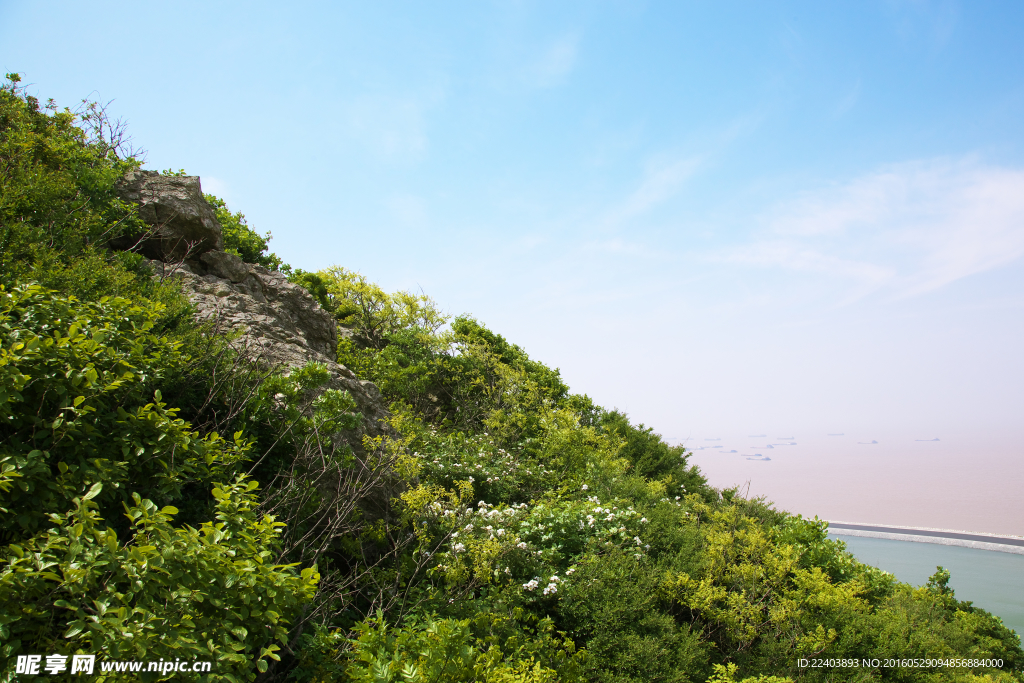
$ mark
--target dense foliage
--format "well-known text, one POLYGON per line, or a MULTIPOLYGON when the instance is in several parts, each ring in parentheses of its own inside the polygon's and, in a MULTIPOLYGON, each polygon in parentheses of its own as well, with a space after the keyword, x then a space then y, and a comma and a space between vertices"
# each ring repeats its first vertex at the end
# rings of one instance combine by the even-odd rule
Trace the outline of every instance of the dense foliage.
MULTIPOLYGON (((134 208, 115 198, 116 180, 139 163, 126 154, 102 110, 87 105, 77 113, 39 106, 12 78, 0 91, 0 677, 11 681, 21 653, 98 653, 113 659, 213 660, 211 673, 172 675, 200 680, 274 680, 432 683, 441 681, 638 683, 650 681, 780 683, 785 680, 1024 680, 1024 653, 1015 634, 982 609, 956 599, 941 567, 928 585, 916 589, 854 559, 820 521, 802 519, 708 485, 683 448, 666 444, 654 431, 571 391, 559 374, 471 317, 449 317, 423 294, 388 293, 355 271, 339 267, 319 272, 290 271, 239 214, 209 195, 230 249, 248 262, 291 273, 339 324, 338 360, 380 388, 392 414, 385 436, 353 444, 348 438, 364 419, 350 395, 329 387, 329 372, 314 363, 285 375, 257 365, 242 351, 194 321, 188 301, 172 282, 154 279, 136 255, 107 248, 121 232, 138 230, 134 208), (1004 667, 810 669, 796 664, 806 658, 1001 658, 1004 667)), ((143 681, 171 678, 142 672, 143 681)))

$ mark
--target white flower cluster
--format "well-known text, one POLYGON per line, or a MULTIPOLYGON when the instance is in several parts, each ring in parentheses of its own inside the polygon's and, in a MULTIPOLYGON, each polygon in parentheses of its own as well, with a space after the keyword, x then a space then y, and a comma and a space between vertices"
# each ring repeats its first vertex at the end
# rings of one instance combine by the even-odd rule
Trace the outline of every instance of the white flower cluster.
MULTIPOLYGON (((500 481, 501 476, 514 475, 521 467, 518 458, 501 448, 495 448, 493 439, 474 437, 469 442, 475 442, 476 453, 444 453, 434 456, 413 452, 414 457, 422 459, 442 473, 447 469, 447 476, 458 480, 470 473, 485 477, 488 484, 500 481), (466 459, 477 459, 481 462, 465 462, 466 459)), ((472 483, 476 482, 476 477, 468 476, 468 481, 472 483)), ((431 434, 436 435, 436 431, 431 429, 431 434)))
MULTIPOLYGON (((557 575, 553 575, 548 579, 548 584, 544 589, 542 593, 545 596, 557 593, 559 581, 563 581, 557 575)), ((526 583, 522 584, 523 589, 531 592, 535 590, 539 587, 540 583, 539 577, 535 577, 526 583)))
POLYGON ((649 520, 640 518, 639 513, 631 506, 620 509, 617 505, 603 504, 597 496, 586 498, 589 504, 582 510, 576 507, 567 510, 558 506, 550 507, 544 504, 538 504, 531 510, 531 514, 519 524, 519 533, 541 548, 553 548, 567 540, 571 543, 578 542, 565 537, 574 533, 583 532, 580 536, 598 537, 607 546, 628 543, 639 530, 636 526, 649 520))
MULTIPOLYGON (((481 499, 476 505, 451 511, 445 511, 443 516, 463 517, 461 521, 456 523, 468 522, 449 535, 453 543, 462 534, 468 538, 479 537, 489 540, 508 539, 518 548, 525 550, 527 546, 512 530, 504 527, 529 506, 525 502, 504 508, 496 508, 481 499), (472 520, 474 516, 481 520, 474 524, 472 520)), ((465 552, 465 544, 458 543, 452 546, 452 553, 465 552)), ((435 504, 430 504, 429 509, 436 512, 442 506, 435 504)))

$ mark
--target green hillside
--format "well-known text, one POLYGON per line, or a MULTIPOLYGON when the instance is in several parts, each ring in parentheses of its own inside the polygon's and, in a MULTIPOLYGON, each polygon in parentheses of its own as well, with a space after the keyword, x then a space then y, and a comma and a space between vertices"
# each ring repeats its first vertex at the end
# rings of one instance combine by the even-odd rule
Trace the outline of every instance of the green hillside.
POLYGON ((558 373, 470 316, 449 317, 427 296, 385 292, 347 264, 316 273, 292 268, 268 251, 268 241, 216 197, 208 197, 223 230, 225 250, 304 286, 339 325, 337 361, 377 386, 390 414, 385 428, 352 441, 367 420, 350 394, 331 385, 328 367, 314 362, 289 372, 262 364, 197 313, 177 279, 156 277, 152 265, 131 247, 150 229, 117 190, 118 179, 141 166, 100 108, 69 111, 26 95, 11 74, 0 92, 0 637, 0 680, 15 681, 19 654, 94 654, 110 660, 210 660, 210 673, 132 674, 138 679, 400 682, 482 681, 487 683, 750 681, 1024 681, 1024 656, 1017 635, 984 610, 956 599, 941 567, 924 588, 912 587, 857 561, 826 533, 826 526, 710 486, 682 448, 569 388, 558 373), (828 667, 800 666, 799 660, 830 660, 828 667), (933 660, 968 660, 966 665, 936 666, 933 660))

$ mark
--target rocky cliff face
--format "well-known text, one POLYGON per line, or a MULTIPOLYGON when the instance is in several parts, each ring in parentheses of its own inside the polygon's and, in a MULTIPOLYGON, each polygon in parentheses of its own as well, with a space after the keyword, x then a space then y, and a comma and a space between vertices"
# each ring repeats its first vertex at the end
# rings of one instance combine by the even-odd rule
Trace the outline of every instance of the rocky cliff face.
MULTIPOLYGON (((346 390, 352 395, 364 417, 363 424, 357 433, 346 435, 346 439, 358 452, 363 434, 376 436, 385 432, 381 422, 388 414, 374 383, 360 380, 346 367, 336 362, 337 326, 334 320, 305 289, 287 281, 283 274, 244 262, 238 257, 223 251, 220 228, 202 195, 198 177, 162 176, 152 172, 131 174, 122 185, 121 198, 140 203, 140 217, 154 228, 149 240, 142 243, 140 251, 151 258, 150 264, 156 276, 177 278, 195 305, 199 319, 215 321, 221 330, 241 332, 237 342, 266 365, 280 367, 286 371, 313 361, 325 364, 331 375, 330 388, 346 390)), ((127 245, 117 244, 114 248, 129 248, 136 240, 127 245)))

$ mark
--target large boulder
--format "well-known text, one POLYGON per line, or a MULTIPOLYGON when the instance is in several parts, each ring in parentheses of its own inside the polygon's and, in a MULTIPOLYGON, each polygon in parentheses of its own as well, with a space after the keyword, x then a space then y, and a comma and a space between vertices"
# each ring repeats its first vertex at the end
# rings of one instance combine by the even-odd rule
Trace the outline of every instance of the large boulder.
POLYGON ((207 252, 223 250, 222 231, 212 208, 203 196, 199 176, 170 176, 151 171, 136 170, 127 174, 117 187, 119 198, 139 204, 139 217, 151 227, 146 234, 118 238, 112 245, 116 249, 136 249, 149 258, 167 262, 175 262, 197 258, 207 252))

